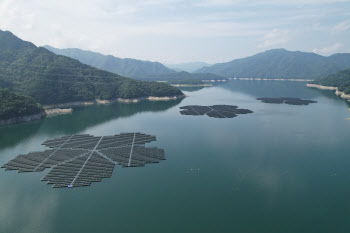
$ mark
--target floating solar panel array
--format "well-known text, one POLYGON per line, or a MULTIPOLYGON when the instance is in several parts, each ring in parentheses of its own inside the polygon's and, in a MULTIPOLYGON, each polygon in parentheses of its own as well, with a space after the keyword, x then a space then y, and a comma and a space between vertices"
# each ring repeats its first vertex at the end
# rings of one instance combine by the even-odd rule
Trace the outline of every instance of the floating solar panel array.
POLYGON ((245 114, 252 113, 252 111, 247 109, 240 109, 236 106, 228 105, 218 105, 206 106, 192 105, 188 105, 190 106, 186 106, 180 107, 181 111, 179 112, 183 115, 191 115, 195 116, 200 115, 206 115, 210 117, 219 118, 231 118, 235 117, 239 114, 245 114))
POLYGON ((150 163, 157 163, 161 160, 165 160, 164 150, 152 147, 146 148, 145 144, 156 140, 155 136, 148 135, 140 133, 123 133, 118 135, 110 136, 74 135, 46 141, 42 144, 52 149, 50 149, 40 152, 33 152, 23 155, 19 155, 2 166, 6 170, 18 170, 18 172, 35 172, 42 171, 47 168, 52 168, 42 180, 49 184, 53 184, 53 187, 66 187, 89 186, 93 182, 99 182, 103 178, 107 178, 111 177, 115 165, 120 165, 124 167, 140 167, 150 163))
POLYGON ((283 97, 279 98, 257 98, 257 100, 260 100, 265 103, 283 104, 296 105, 307 105, 311 103, 317 103, 317 101, 309 100, 305 100, 297 98, 283 97))

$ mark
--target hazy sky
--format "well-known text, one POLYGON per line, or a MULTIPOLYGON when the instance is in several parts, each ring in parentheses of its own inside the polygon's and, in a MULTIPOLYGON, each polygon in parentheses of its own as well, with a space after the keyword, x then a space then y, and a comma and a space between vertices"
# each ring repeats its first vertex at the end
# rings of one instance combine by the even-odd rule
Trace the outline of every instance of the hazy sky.
POLYGON ((195 61, 202 61, 210 63, 222 62, 250 55, 273 48, 284 48, 291 50, 312 51, 323 55, 327 55, 339 52, 350 52, 350 0, 344 0, 191 0, 60 0, 56 1, 44 0, 0 0, 0 29, 11 31, 22 39, 30 41, 39 46, 47 44, 60 48, 76 47, 113 55, 120 57, 125 57, 169 63, 175 63, 195 61))

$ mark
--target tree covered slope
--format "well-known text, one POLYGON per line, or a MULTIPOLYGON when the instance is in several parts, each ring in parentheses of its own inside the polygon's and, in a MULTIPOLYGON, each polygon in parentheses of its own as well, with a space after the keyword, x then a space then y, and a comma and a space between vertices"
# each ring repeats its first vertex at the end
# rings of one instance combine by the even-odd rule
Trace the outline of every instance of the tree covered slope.
POLYGON ((334 74, 328 76, 322 79, 312 82, 312 83, 320 85, 327 86, 338 87, 338 90, 344 92, 346 93, 344 94, 350 94, 350 68, 338 72, 334 74))
POLYGON ((86 65, 74 59, 64 56, 57 55, 42 47, 37 47, 32 43, 21 40, 10 32, 0 30, 0 87, 5 88, 18 93, 33 97, 38 102, 42 104, 47 104, 62 103, 74 101, 82 101, 96 99, 133 98, 153 96, 161 97, 166 96, 182 95, 182 92, 176 88, 164 83, 150 82, 143 82, 124 77, 86 65))
POLYGON ((297 51, 293 52, 282 49, 272 49, 246 58, 238 59, 225 63, 221 63, 199 69, 197 72, 204 73, 212 73, 229 78, 237 77, 238 78, 267 78, 298 79, 318 79, 343 69, 350 67, 350 54, 337 54, 327 57, 326 57, 312 53, 301 52, 297 51))
POLYGON ((18 95, 7 90, 1 89, 0 90, 0 120, 6 120, 11 118, 28 116, 42 113, 44 111, 41 105, 37 103, 30 97, 19 95, 18 95))

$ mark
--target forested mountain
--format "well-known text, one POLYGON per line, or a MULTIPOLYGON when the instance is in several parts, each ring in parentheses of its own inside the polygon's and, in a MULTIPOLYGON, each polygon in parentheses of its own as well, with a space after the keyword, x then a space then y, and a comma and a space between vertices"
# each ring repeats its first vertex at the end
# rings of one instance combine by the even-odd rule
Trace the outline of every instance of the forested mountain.
POLYGON ((44 110, 41 105, 37 103, 30 97, 22 96, 0 88, 0 120, 5 120, 16 117, 20 117, 33 115, 42 113, 44 110))
POLYGON ((237 77, 238 78, 263 78, 300 79, 318 79, 346 68, 350 67, 350 54, 337 54, 327 57, 316 54, 297 51, 294 52, 283 49, 273 49, 246 58, 238 59, 225 63, 220 63, 207 67, 202 68, 196 71, 202 73, 212 73, 229 78, 237 77))
POLYGON ((152 96, 167 96, 182 95, 181 91, 167 84, 154 82, 143 82, 124 77, 86 65, 74 59, 64 56, 57 55, 42 47, 37 47, 32 43, 21 40, 10 32, 0 30, 0 87, 5 88, 18 93, 33 97, 38 102, 42 104, 50 104, 76 101, 91 100, 97 98, 103 99, 126 98, 134 98, 152 96))
POLYGON ((338 90, 344 92, 346 93, 344 94, 350 94, 350 68, 343 70, 319 80, 317 80, 311 83, 327 86, 338 87, 338 90))
POLYGON ((70 57, 88 65, 124 76, 136 79, 142 80, 146 80, 146 77, 157 75, 163 75, 175 73, 176 71, 170 69, 158 62, 153 62, 127 58, 122 59, 111 55, 105 55, 98 53, 90 51, 83 50, 75 48, 59 49, 46 45, 44 47, 58 55, 62 55, 70 57))

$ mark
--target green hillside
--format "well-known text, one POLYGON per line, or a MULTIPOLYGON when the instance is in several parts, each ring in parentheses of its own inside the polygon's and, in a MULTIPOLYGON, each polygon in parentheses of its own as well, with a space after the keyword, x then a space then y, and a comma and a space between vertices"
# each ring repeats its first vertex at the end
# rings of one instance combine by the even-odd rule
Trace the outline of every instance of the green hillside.
POLYGON ((41 47, 37 47, 33 44, 22 40, 15 36, 10 32, 0 30, 0 87, 5 88, 18 93, 33 97, 38 102, 42 104, 47 104, 62 103, 74 101, 82 101, 95 99, 134 98, 152 96, 169 96, 180 95, 183 93, 176 88, 164 83, 150 82, 143 82, 124 77, 86 65, 74 59, 57 55, 41 47))
POLYGON ((328 76, 322 79, 312 82, 312 83, 321 85, 325 86, 329 86, 338 87, 338 90, 347 93, 345 94, 350 94, 350 67, 349 69, 343 70, 336 73, 328 76))
POLYGON ((44 111, 41 105, 37 103, 30 97, 19 95, 18 95, 7 90, 1 89, 0 90, 0 120, 6 120, 15 117, 29 116, 41 113, 44 111))
POLYGON ((197 72, 204 73, 212 73, 229 78, 267 78, 274 79, 272 78, 293 79, 318 79, 346 68, 350 67, 350 53, 346 54, 337 54, 327 57, 322 56, 314 53, 309 53, 297 51, 294 52, 283 49, 272 49, 246 58, 238 59, 225 63, 221 63, 199 69, 197 72))

